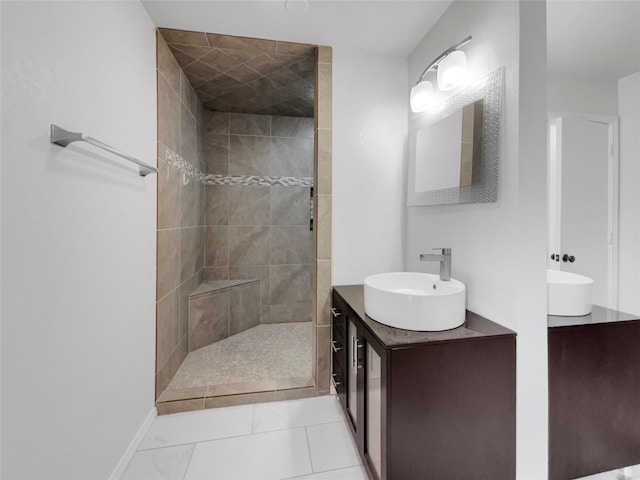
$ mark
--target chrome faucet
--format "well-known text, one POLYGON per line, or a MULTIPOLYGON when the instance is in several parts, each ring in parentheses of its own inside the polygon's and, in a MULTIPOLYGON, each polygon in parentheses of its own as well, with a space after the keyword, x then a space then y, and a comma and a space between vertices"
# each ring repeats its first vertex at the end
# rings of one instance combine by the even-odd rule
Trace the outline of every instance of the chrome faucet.
POLYGON ((441 281, 451 281, 451 248, 433 248, 433 250, 441 251, 441 254, 420 254, 419 261, 440 261, 440 271, 439 275, 441 281))

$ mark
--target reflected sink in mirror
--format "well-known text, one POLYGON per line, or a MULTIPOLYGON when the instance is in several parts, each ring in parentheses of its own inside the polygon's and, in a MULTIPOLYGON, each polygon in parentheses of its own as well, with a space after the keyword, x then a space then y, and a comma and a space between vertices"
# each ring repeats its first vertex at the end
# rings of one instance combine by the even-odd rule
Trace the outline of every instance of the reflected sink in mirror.
POLYGON ((403 272, 393 272, 368 276, 364 280, 364 294, 365 312, 369 317, 378 322, 396 328, 419 331, 439 331, 457 328, 465 322, 465 285, 457 280, 441 281, 438 275, 425 273, 403 272))
POLYGON ((592 310, 592 293, 593 279, 586 276, 570 272, 549 269, 547 272, 547 295, 548 315, 565 316, 582 316, 590 314, 592 310))

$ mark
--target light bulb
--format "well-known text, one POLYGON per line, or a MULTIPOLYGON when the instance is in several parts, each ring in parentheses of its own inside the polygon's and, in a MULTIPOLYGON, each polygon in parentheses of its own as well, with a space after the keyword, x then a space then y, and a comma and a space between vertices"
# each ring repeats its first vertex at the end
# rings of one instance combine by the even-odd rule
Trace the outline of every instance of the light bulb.
POLYGON ((445 91, 451 90, 463 83, 465 79, 467 71, 467 61, 464 52, 458 50, 453 52, 446 57, 438 64, 437 75, 438 86, 440 90, 445 91))
POLYGON ((427 81, 421 81, 411 89, 410 102, 411 108, 413 112, 418 113, 425 111, 428 105, 433 98, 434 92, 431 82, 427 81))

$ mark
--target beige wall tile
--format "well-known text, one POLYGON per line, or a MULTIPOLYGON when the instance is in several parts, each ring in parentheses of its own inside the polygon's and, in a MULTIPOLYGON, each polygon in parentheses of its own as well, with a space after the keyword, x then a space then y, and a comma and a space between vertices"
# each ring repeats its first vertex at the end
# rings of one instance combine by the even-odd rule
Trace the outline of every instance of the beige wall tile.
POLYGON ((277 41, 277 54, 282 55, 310 56, 314 55, 316 50, 316 46, 309 44, 277 41))
POLYGON ((332 65, 327 63, 319 63, 317 67, 316 100, 316 118, 317 128, 332 128, 332 65))
POLYGON ((208 226, 206 229, 205 252, 205 266, 208 267, 220 266, 224 267, 228 267, 229 263, 229 251, 228 236, 229 232, 227 226, 208 226))
POLYGON ((215 112, 211 110, 205 109, 204 113, 205 129, 205 135, 228 135, 230 126, 230 114, 223 112, 215 112))
POLYGON ((157 66, 159 71, 166 80, 175 93, 180 93, 180 76, 181 70, 174 56, 162 36, 158 34, 157 37, 157 66))
POLYGON ((316 176, 317 194, 332 194, 332 130, 324 129, 319 129, 316 133, 316 147, 317 163, 316 176))
POLYGON ((207 174, 229 174, 229 153, 230 149, 229 142, 229 135, 207 134, 206 132, 203 141, 203 156, 207 174))
POLYGON ((318 62, 323 63, 332 63, 332 48, 327 46, 318 46, 317 49, 317 56, 318 62))
POLYGON ((330 325, 331 321, 330 305, 331 305, 331 260, 321 260, 316 262, 317 280, 317 291, 316 295, 317 303, 316 305, 317 325, 330 325))
POLYGON ((181 358, 181 347, 179 344, 170 355, 166 362, 157 370, 156 379, 156 399, 164 391, 180 366, 182 362, 183 358, 181 358))
POLYGON ((246 135, 269 136, 271 127, 271 117, 267 115, 241 114, 240 113, 230 113, 230 133, 233 135, 246 135))
POLYGON ((197 135, 195 118, 189 111, 185 105, 181 103, 180 119, 181 123, 181 137, 180 150, 178 153, 186 160, 190 163, 196 164, 197 160, 197 135))
POLYGON ((269 158, 270 142, 269 137, 246 136, 231 135, 229 139, 229 173, 232 175, 270 175, 270 170, 269 158))
POLYGON ((316 246, 316 258, 322 260, 331 260, 332 217, 332 197, 329 195, 316 195, 315 197, 317 208, 316 227, 317 225, 316 246))
POLYGON ((167 42, 168 43, 197 46, 208 46, 208 43, 204 33, 174 29, 160 28, 159 30, 167 42))
POLYGON ((171 354, 178 345, 180 339, 179 332, 179 289, 175 289, 161 300, 157 304, 157 312, 156 335, 157 346, 156 359, 156 369, 165 364, 171 354))
POLYGON ((207 185, 206 188, 205 221, 206 225, 227 225, 229 221, 229 186, 225 185, 207 185))
POLYGON ((180 283, 183 283, 204 267, 203 262, 204 239, 203 234, 203 227, 193 227, 180 229, 180 283))
POLYGON ((311 269, 310 265, 272 265, 270 268, 270 305, 301 303, 311 303, 311 269))
POLYGON ((191 227, 199 225, 202 223, 200 218, 201 212, 204 207, 203 200, 201 195, 203 188, 201 185, 190 179, 188 184, 184 185, 182 181, 182 175, 179 173, 180 193, 181 225, 183 227, 191 227))
POLYGON ((191 84, 186 76, 183 71, 180 71, 180 92, 181 100, 184 105, 193 116, 198 122, 198 106, 199 100, 197 95, 191 84))
POLYGON ((270 186, 253 186, 231 185, 227 187, 228 193, 228 221, 229 225, 269 225, 270 219, 270 186))
POLYGON ((180 113, 181 103, 177 94, 172 90, 167 82, 162 75, 158 74, 158 141, 177 153, 180 147, 180 113))
POLYGON ((270 227, 266 226, 229 226, 229 266, 269 265, 270 227))
POLYGON ((281 226, 275 225, 271 227, 271 246, 270 259, 271 265, 286 264, 310 264, 313 256, 313 235, 308 225, 292 226, 281 226))
POLYGON ((170 166, 163 160, 159 159, 157 163, 158 167, 157 180, 157 186, 158 190, 157 194, 158 204, 157 202, 158 216, 158 229, 176 228, 181 225, 180 183, 181 176, 176 169, 170 166))
POLYGON ((280 176, 307 177, 311 177, 313 173, 313 145, 310 139, 272 137, 271 139, 270 154, 270 167, 271 175, 280 176))
POLYGON ((229 336, 229 317, 230 295, 228 290, 213 293, 209 295, 196 299, 191 299, 189 306, 189 337, 188 341, 189 351, 192 351, 229 336))
POLYGON ((200 275, 196 274, 182 284, 179 289, 179 331, 180 338, 184 338, 184 336, 188 334, 189 308, 189 296, 198 286, 202 282, 200 275))
POLYGON ((274 137, 300 138, 309 139, 313 138, 314 130, 314 123, 313 118, 279 116, 278 116, 273 116, 271 119, 271 136, 274 137))
POLYGON ((312 307, 312 303, 306 302, 308 303, 292 304, 271 305, 270 310, 269 321, 264 323, 280 323, 303 322, 311 322, 312 307))
POLYGON ((310 215, 310 187, 287 187, 273 186, 270 191, 271 195, 271 225, 309 225, 310 215))
POLYGON ((204 270, 204 280, 206 281, 225 280, 229 279, 229 267, 206 267, 204 270))
POLYGON ((210 46, 226 49, 249 50, 260 51, 268 53, 276 53, 276 41, 259 39, 248 37, 215 34, 211 33, 207 33, 207 36, 210 46))
POLYGON ((260 283, 261 299, 261 304, 265 305, 269 305, 269 268, 266 264, 262 266, 235 266, 229 267, 229 279, 258 279, 260 283))
POLYGON ((230 299, 230 308, 229 306, 230 318, 229 325, 230 335, 234 335, 260 324, 260 285, 258 281, 247 284, 236 286, 229 289, 230 299))
POLYGON ((159 230, 157 234, 157 298, 160 299, 179 285, 180 281, 180 264, 179 260, 180 248, 180 230, 159 230))

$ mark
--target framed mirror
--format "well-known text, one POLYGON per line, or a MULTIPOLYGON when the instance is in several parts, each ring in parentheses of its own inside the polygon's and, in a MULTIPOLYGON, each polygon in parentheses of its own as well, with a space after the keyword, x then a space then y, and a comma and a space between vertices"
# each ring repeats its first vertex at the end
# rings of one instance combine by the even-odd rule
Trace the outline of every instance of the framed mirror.
POLYGON ((498 185, 499 146, 500 123, 502 104, 504 68, 500 68, 478 82, 448 99, 440 105, 416 117, 411 124, 409 139, 408 206, 414 206, 471 203, 484 203, 496 201, 498 185))

